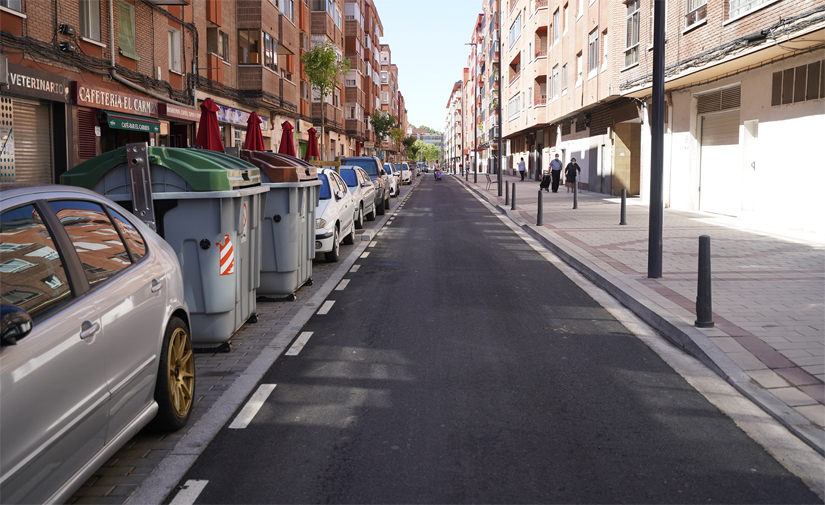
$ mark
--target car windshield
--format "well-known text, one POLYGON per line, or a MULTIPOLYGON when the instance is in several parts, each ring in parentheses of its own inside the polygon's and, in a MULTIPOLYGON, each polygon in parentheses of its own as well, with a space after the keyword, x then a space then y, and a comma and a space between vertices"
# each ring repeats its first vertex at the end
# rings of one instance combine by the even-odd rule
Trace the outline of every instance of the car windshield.
POLYGON ((356 187, 358 184, 355 169, 340 169, 340 175, 346 183, 348 187, 356 187))
POLYGON ((329 182, 325 174, 318 174, 318 177, 322 184, 320 190, 320 196, 319 194, 320 199, 331 199, 331 191, 329 182))
POLYGON ((395 163, 397 164, 394 164, 395 169, 399 171, 403 168, 402 167, 400 163, 395 163))
POLYGON ((371 177, 377 176, 378 174, 376 163, 371 159, 347 159, 346 162, 347 165, 353 165, 358 166, 365 170, 371 177))

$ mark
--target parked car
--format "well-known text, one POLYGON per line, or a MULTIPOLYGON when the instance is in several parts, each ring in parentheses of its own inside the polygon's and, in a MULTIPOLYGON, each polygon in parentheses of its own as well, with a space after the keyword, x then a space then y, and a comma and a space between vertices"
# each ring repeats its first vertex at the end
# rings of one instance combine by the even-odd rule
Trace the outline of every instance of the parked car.
POLYGON ((389 163, 385 163, 384 168, 385 172, 390 176, 390 183, 391 181, 390 191, 391 197, 397 197, 400 193, 400 188, 401 184, 400 179, 400 172, 393 168, 393 164, 389 163))
POLYGON ((326 168, 317 168, 318 177, 322 184, 316 209, 316 253, 324 253, 326 261, 337 262, 340 256, 340 243, 353 244, 355 239, 354 213, 355 207, 353 199, 344 180, 338 175, 334 169, 326 168))
POLYGON ((356 230, 363 228, 363 221, 366 216, 367 220, 372 221, 376 219, 375 199, 374 198, 375 187, 369 177, 364 170, 359 167, 345 165, 340 167, 340 174, 353 198, 355 209, 355 214, 354 221, 356 230))
POLYGON ((412 173, 409 165, 407 162, 405 162, 394 164, 395 169, 401 172, 401 184, 411 184, 412 178, 412 173))
POLYGON ((370 177, 376 188, 375 196, 377 213, 379 215, 384 215, 386 209, 390 209, 390 178, 386 173, 383 167, 383 163, 376 157, 370 156, 365 156, 361 157, 342 157, 341 160, 342 165, 353 165, 361 167, 370 177))
POLYGON ((195 390, 195 371, 190 332, 189 310, 185 302, 181 269, 174 251, 161 237, 123 208, 95 192, 68 186, 25 186, 0 184, 0 445, 0 494, 4 503, 63 503, 107 460, 148 423, 169 431, 180 429, 190 418, 195 390))

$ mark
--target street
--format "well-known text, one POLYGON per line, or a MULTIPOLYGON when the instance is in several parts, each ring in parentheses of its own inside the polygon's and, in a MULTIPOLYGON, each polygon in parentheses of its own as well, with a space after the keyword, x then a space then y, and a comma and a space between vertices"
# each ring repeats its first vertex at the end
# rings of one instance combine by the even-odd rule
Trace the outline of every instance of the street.
POLYGON ((260 383, 269 394, 248 420, 240 421, 246 410, 243 403, 230 425, 225 425, 181 481, 183 492, 173 491, 166 500, 184 504, 190 482, 200 481, 201 492, 191 496, 193 503, 524 503, 576 502, 695 503, 821 503, 800 479, 789 472, 566 275, 544 259, 450 176, 439 182, 425 177, 319 310, 300 331, 299 342, 277 360, 260 383))

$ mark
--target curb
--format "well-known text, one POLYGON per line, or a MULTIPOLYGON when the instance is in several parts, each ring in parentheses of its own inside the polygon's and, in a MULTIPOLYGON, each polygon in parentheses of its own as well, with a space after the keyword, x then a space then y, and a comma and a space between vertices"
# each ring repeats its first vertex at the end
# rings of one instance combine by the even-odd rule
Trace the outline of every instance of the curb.
POLYGON ((511 211, 459 178, 460 182, 469 190, 474 192, 566 263, 596 285, 604 290, 660 334, 708 367, 743 395, 776 420, 807 445, 821 455, 825 457, 825 432, 817 428, 807 419, 767 391, 756 385, 746 373, 737 365, 702 332, 658 306, 654 302, 638 293, 622 281, 586 261, 576 257, 562 246, 554 242, 543 228, 525 222, 511 211))

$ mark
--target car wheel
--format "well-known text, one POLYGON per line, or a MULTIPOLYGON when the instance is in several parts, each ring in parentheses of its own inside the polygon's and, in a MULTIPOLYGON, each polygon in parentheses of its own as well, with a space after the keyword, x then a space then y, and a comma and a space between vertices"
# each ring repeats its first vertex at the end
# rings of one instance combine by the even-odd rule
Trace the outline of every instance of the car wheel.
POLYGON ((374 204, 373 206, 373 210, 365 216, 368 221, 374 221, 376 218, 376 212, 374 204))
POLYGON ((188 329, 183 321, 177 317, 171 317, 164 336, 154 397, 159 406, 158 412, 152 423, 155 428, 165 431, 177 431, 186 425, 191 415, 195 390, 195 366, 191 340, 188 329))
POLYGON ((376 211, 377 215, 384 215, 385 213, 385 206, 383 200, 382 203, 380 205, 376 206, 376 211))
POLYGON ((325 257, 326 261, 331 262, 336 262, 339 260, 340 254, 339 232, 337 226, 334 231, 333 240, 333 246, 332 251, 325 253, 325 257))
POLYGON ((354 227, 357 229, 362 229, 363 227, 363 202, 359 207, 357 215, 354 222, 354 227))
POLYGON ((384 201, 384 205, 385 209, 390 209, 390 199, 388 198, 384 201))
POLYGON ((345 236, 343 240, 343 244, 350 245, 354 244, 355 240, 355 228, 354 224, 352 224, 350 229, 350 233, 345 236))

